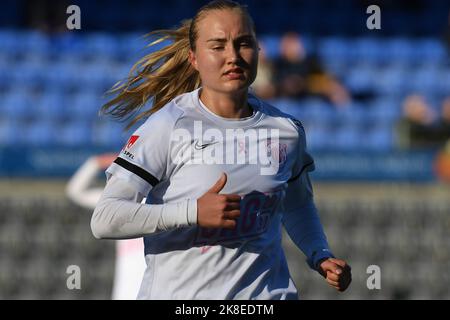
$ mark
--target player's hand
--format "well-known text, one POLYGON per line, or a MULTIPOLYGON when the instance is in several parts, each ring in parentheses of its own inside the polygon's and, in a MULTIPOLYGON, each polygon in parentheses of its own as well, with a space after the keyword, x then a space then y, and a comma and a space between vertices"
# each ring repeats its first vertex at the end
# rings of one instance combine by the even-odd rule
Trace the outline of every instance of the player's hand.
POLYGON ((117 154, 111 153, 106 153, 108 154, 104 154, 97 156, 96 155, 96 159, 97 163, 101 170, 103 170, 109 167, 113 161, 117 158, 117 154))
POLYGON ((339 292, 345 291, 350 284, 352 280, 351 273, 351 267, 343 260, 333 258, 329 258, 320 263, 319 269, 319 273, 326 278, 326 280, 332 287, 336 288, 339 292))
POLYGON ((236 225, 236 220, 240 215, 240 208, 241 196, 236 194, 219 194, 227 182, 227 175, 223 172, 218 181, 202 196, 197 201, 197 218, 199 226, 210 228, 226 228, 233 229, 236 225))

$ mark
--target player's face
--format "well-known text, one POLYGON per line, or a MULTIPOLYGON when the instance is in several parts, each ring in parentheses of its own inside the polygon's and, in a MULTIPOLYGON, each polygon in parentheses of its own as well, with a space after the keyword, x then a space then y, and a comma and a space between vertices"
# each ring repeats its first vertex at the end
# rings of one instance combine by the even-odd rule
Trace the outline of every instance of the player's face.
POLYGON ((224 93, 237 93, 246 91, 251 84, 255 80, 258 61, 258 49, 256 37, 251 25, 247 18, 238 11, 234 10, 214 10, 206 14, 197 24, 198 35, 195 52, 190 52, 190 61, 199 73, 203 87, 213 91, 224 93))

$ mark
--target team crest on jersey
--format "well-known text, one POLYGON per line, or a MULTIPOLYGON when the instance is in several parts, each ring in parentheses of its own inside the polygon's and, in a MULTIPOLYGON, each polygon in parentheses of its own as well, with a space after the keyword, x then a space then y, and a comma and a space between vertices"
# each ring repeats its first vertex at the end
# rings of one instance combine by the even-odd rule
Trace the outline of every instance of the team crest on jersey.
POLYGON ((126 149, 130 149, 138 139, 140 137, 137 135, 132 135, 127 142, 123 149, 124 150, 126 149))
POLYGON ((267 141, 267 153, 268 159, 271 159, 271 161, 278 162, 278 168, 282 168, 285 163, 287 159, 287 144, 276 142, 272 142, 270 138, 267 141))

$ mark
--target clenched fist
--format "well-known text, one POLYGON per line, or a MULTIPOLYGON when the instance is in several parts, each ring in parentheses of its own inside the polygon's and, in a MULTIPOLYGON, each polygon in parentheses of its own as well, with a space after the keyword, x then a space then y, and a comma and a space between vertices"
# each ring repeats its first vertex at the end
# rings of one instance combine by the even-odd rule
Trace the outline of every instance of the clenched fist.
POLYGON ((350 284, 352 279, 351 276, 351 267, 343 260, 332 258, 328 258, 320 263, 319 269, 319 273, 326 278, 326 282, 336 289, 341 292, 345 291, 350 284))

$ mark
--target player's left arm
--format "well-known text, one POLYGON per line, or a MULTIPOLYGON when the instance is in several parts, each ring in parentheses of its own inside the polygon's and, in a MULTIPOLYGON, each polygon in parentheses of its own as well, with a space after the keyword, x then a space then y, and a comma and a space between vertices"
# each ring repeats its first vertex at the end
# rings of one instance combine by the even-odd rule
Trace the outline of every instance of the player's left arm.
POLYGON ((330 249, 315 205, 313 199, 312 187, 308 172, 304 172, 296 179, 289 182, 284 202, 284 206, 282 222, 286 230, 290 237, 306 256, 308 264, 311 268, 317 271, 325 278, 328 283, 339 291, 344 291, 349 285, 351 281, 351 268, 344 260, 336 259, 330 249))

